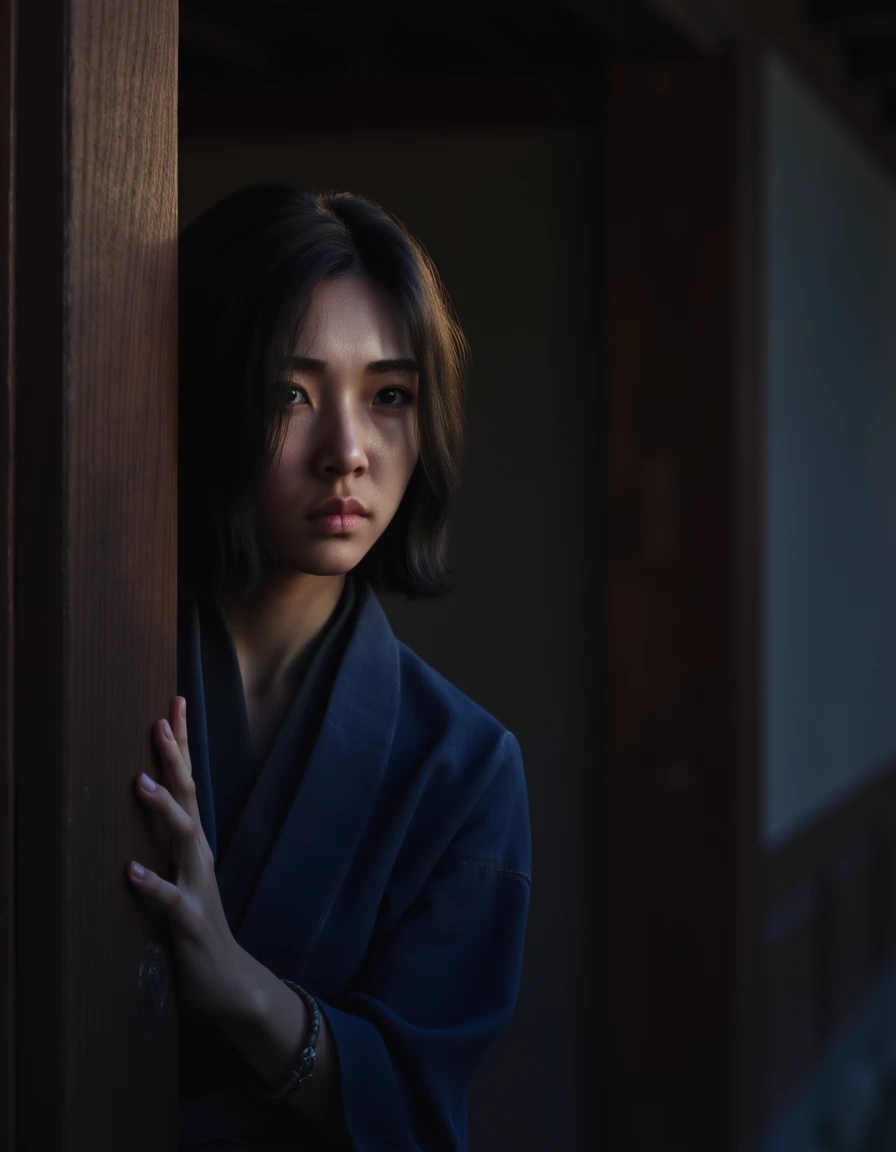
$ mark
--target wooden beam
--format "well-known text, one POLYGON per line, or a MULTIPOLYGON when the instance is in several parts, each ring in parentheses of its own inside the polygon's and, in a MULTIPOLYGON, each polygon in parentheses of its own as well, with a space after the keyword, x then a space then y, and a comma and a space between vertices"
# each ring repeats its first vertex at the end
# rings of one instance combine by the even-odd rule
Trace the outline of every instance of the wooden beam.
POLYGON ((607 74, 605 153, 605 429, 609 533, 605 609, 609 698, 610 969, 612 1146, 636 1152, 686 1148, 701 1152, 752 1147, 751 1114, 744 1106, 739 1079, 743 1053, 740 996, 751 992, 744 974, 755 951, 752 914, 740 898, 757 880, 757 723, 755 626, 758 605, 755 282, 742 264, 756 240, 754 148, 741 142, 755 139, 755 75, 747 82, 738 54, 614 53, 607 74), (750 96, 749 123, 740 106, 750 96))
POLYGON ((140 984, 147 947, 162 939, 160 920, 147 917, 125 875, 127 861, 136 857, 165 872, 167 851, 133 793, 139 771, 158 772, 150 741, 150 725, 164 714, 176 686, 176 102, 177 0, 49 0, 19 6, 16 186, 15 632, 16 986, 17 1133, 13 1147, 60 1150, 113 1149, 154 1152, 176 1146, 176 1015, 173 994, 140 984))

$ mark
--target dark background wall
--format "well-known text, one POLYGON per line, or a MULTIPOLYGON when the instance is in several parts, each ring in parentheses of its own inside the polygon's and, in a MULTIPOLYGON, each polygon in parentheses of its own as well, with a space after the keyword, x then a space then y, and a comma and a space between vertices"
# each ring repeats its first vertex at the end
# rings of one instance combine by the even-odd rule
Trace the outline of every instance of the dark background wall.
POLYGON ((514 127, 407 134, 394 132, 270 139, 194 138, 182 142, 180 157, 180 226, 219 197, 248 182, 287 181, 315 190, 338 189, 366 194, 400 217, 431 252, 473 348, 468 406, 468 449, 452 551, 459 591, 435 604, 388 600, 385 606, 398 636, 517 734, 524 752, 530 794, 534 866, 532 908, 522 991, 516 1016, 490 1055, 471 1092, 471 1148, 478 1152, 502 1149, 585 1149, 594 1146, 602 1083, 603 923, 598 743, 600 642, 596 632, 601 454, 598 357, 596 144, 585 128, 514 127))

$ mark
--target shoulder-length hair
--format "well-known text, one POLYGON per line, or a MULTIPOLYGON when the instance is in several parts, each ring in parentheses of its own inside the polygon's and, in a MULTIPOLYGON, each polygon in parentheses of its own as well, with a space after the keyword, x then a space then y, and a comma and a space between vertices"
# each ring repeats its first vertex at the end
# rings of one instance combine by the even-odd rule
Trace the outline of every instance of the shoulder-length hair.
POLYGON ((280 445, 286 416, 281 400, 283 360, 292 356, 316 286, 332 276, 364 275, 383 288, 406 320, 419 369, 418 422, 419 459, 394 519, 358 567, 377 590, 401 592, 409 596, 435 596, 450 589, 445 556, 449 516, 457 492, 463 439, 462 397, 469 351, 432 261, 399 221, 368 199, 344 193, 312 194, 293 187, 259 185, 226 197, 183 230, 179 244, 179 589, 183 595, 209 590, 219 595, 233 578, 254 586, 268 554, 258 537, 251 498, 280 445))

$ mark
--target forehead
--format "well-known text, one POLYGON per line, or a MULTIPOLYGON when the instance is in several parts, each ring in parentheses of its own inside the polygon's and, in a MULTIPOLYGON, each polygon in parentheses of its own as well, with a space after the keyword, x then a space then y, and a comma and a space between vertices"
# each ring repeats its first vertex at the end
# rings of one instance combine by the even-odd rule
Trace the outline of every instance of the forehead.
POLYGON ((388 293, 372 280, 357 275, 330 278, 317 286, 310 301, 306 319, 298 339, 295 355, 325 360, 340 358, 386 359, 411 356, 410 333, 405 319, 388 293))

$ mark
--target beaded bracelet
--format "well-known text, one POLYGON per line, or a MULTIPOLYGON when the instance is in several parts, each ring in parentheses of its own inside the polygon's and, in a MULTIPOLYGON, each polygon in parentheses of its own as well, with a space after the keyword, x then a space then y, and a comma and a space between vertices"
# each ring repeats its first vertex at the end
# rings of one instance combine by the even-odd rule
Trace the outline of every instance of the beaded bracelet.
POLYGON ((269 1091, 261 1086, 262 1082, 257 1076, 250 1077, 250 1086, 257 1097, 265 1101, 272 1102, 282 1100, 312 1076, 315 1063, 317 1043, 321 1021, 319 1008, 315 999, 297 984, 285 978, 280 979, 301 998, 307 1007, 310 1019, 310 1030, 306 1043, 300 1052, 292 1067, 285 1083, 276 1091, 269 1091))

